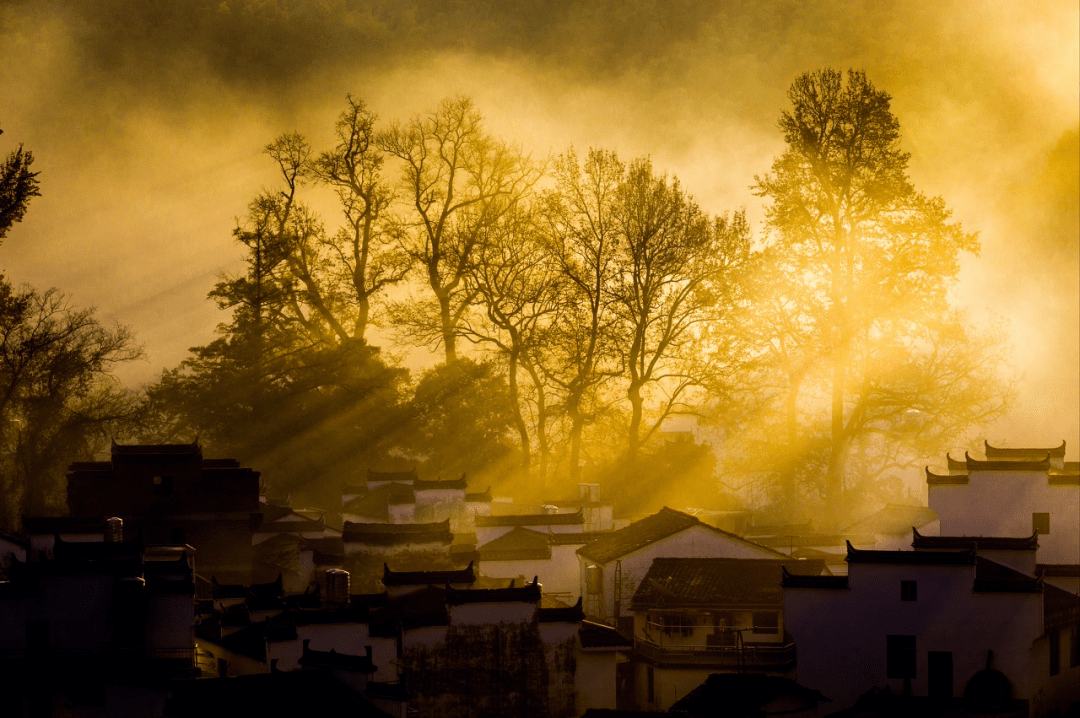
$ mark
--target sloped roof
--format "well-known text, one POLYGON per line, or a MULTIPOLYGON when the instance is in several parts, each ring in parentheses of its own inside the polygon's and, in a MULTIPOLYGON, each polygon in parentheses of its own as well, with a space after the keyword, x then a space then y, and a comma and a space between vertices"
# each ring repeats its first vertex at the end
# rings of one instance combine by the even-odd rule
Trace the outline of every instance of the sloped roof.
POLYGON ((661 511, 597 539, 577 550, 578 554, 602 564, 607 563, 663 539, 695 526, 700 526, 712 532, 779 557, 783 554, 718 528, 713 527, 686 513, 665 507, 661 511))
POLYGON ((551 558, 551 553, 548 534, 543 533, 520 526, 516 526, 508 532, 477 548, 482 560, 541 560, 551 558))
POLYGON ((806 576, 791 574, 784 567, 781 587, 786 588, 842 589, 848 589, 848 575, 834 576, 806 576))
POLYGON ((913 527, 917 528, 922 527, 938 519, 937 513, 925 506, 919 506, 895 504, 887 504, 884 508, 846 527, 843 531, 849 534, 873 534, 897 536, 906 535, 913 527))
POLYGON ((309 648, 310 639, 303 639, 302 655, 298 662, 306 668, 326 668, 368 674, 375 673, 377 668, 372 661, 371 646, 367 646, 365 655, 355 655, 340 653, 333 649, 329 651, 320 651, 309 648))
POLYGON ((386 545, 410 543, 438 542, 448 544, 452 543, 453 537, 449 527, 449 519, 441 522, 396 524, 380 523, 357 523, 345 521, 343 529, 342 541, 347 542, 386 545))
POLYGON ((973 591, 981 593, 1042 593, 1043 586, 1042 579, 1027 575, 981 556, 977 556, 975 562, 975 577, 973 591))
POLYGON ((632 600, 633 609, 660 605, 671 606, 779 606, 782 602, 781 584, 785 566, 791 574, 819 576, 824 566, 823 561, 797 560, 711 558, 658 558, 653 561, 632 600))
POLYGON ((924 536, 912 527, 913 537, 912 546, 916 549, 977 549, 998 551, 1007 550, 1017 550, 1032 551, 1038 549, 1038 534, 1034 533, 1027 537, 969 536, 924 536))
POLYGON ((756 673, 737 674, 733 673, 719 674, 713 673, 704 682, 670 707, 671 714, 699 716, 714 716, 726 718, 754 718, 765 713, 761 711, 768 703, 779 698, 785 698, 796 703, 799 708, 810 710, 823 703, 832 702, 818 691, 803 686, 788 678, 756 673))
POLYGON ((583 619, 578 634, 583 649, 628 649, 632 647, 632 640, 625 637, 612 627, 583 619))
POLYGON ((584 523, 583 512, 579 509, 576 513, 556 514, 527 514, 521 515, 515 514, 492 516, 476 516, 476 527, 497 527, 543 525, 579 525, 584 523))
POLYGON ((471 584, 476 581, 473 561, 464 569, 452 570, 410 571, 392 571, 385 562, 382 581, 385 586, 420 585, 432 585, 459 584, 464 583, 471 584))
POLYGON ((402 505, 415 503, 415 495, 412 487, 403 483, 392 482, 380 485, 369 490, 365 489, 362 493, 344 504, 342 512, 389 520, 389 505, 402 505))
POLYGON ((437 490, 459 490, 464 491, 467 486, 466 477, 463 473, 458 479, 446 480, 414 480, 413 485, 414 489, 418 491, 437 490))

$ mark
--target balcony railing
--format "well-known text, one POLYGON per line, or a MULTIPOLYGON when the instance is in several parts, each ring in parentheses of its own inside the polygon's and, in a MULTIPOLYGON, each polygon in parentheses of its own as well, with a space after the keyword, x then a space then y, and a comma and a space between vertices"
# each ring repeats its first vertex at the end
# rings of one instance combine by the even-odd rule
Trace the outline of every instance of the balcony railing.
POLYGON ((658 663, 683 664, 728 668, 769 669, 786 669, 794 666, 796 662, 796 648, 794 643, 773 645, 757 644, 743 645, 739 647, 733 646, 690 644, 660 644, 638 637, 634 640, 634 647, 638 654, 651 661, 658 663))

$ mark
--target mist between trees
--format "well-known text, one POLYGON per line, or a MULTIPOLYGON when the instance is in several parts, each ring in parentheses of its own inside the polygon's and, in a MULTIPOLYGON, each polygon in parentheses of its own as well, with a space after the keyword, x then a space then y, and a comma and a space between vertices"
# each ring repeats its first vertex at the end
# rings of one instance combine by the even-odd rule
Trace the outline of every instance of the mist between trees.
MULTIPOLYGON (((486 130, 479 109, 467 98, 446 99, 426 115, 384 123, 357 97, 347 97, 331 148, 313 148, 300 134, 283 134, 264 148, 275 182, 251 200, 232 234, 244 257, 243 271, 222 278, 208 293, 226 316, 213 340, 147 388, 125 389, 110 380, 109 367, 140 351, 124 327, 104 328, 89 311, 68 308, 59 292, 3 287, 2 425, 3 523, 11 529, 24 513, 62 513, 66 463, 107 448, 108 439, 165 442, 200 440, 207 455, 234 457, 262 472, 272 496, 291 494, 293 503, 336 507, 342 483, 367 470, 417 464, 427 478, 469 476, 470 485, 533 500, 575 493, 578 481, 598 482, 620 511, 646 511, 665 504, 721 509, 752 507, 781 521, 814 518, 825 526, 905 498, 902 472, 969 438, 971 431, 1008 411, 1013 395, 1000 327, 974 327, 948 300, 963 253, 978 253, 978 239, 953 222, 943 199, 923 196, 912 186, 890 97, 860 72, 822 70, 797 77, 778 125, 787 146, 767 172, 747 180, 768 207, 757 236, 739 208, 712 213, 696 205, 689 190, 646 158, 625 159, 603 148, 537 159, 486 130), (413 378, 396 355, 418 345, 439 350, 444 362, 413 378), (669 431, 675 417, 693 417, 696 433, 669 431), (384 349, 369 343, 373 326, 394 341, 384 349), (319 214, 312 207, 331 192, 337 209, 319 214)), ((6 233, 36 191, 30 155, 20 149, 5 164, 0 211, 6 233)))

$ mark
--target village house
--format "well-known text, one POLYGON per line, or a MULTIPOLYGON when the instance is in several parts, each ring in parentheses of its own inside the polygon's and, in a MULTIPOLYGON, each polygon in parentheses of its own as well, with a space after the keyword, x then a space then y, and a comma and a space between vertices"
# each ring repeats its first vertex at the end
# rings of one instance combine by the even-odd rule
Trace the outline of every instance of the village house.
MULTIPOLYGON (((849 546, 847 576, 800 576, 785 572, 783 583, 783 610, 786 626, 798 647, 798 683, 819 691, 841 707, 851 705, 862 693, 885 686, 894 693, 945 701, 962 696, 972 703, 1006 709, 1014 699, 1040 705, 1040 710, 1061 710, 1080 699, 1080 662, 1074 637, 1080 621, 1080 597, 978 554, 981 548, 894 551, 862 550, 849 546)), ((1019 550, 991 543, 990 552, 1019 550)))
POLYGON ((595 620, 617 626, 627 634, 631 632, 632 617, 629 612, 629 604, 655 558, 667 557, 786 558, 784 554, 704 523, 694 516, 665 507, 659 512, 622 528, 598 537, 577 550, 580 583, 582 590, 586 615, 595 620))
MULTIPOLYGON (((614 708, 616 664, 631 650, 629 642, 609 627, 585 621, 580 606, 547 606, 539 582, 491 587, 476 576, 472 565, 460 570, 395 571, 386 566, 383 572, 384 591, 376 594, 349 594, 348 581, 326 580, 333 590, 319 606, 290 604, 286 595, 284 610, 229 634, 211 622, 199 628, 200 644, 219 666, 218 676, 320 668, 331 672, 389 715, 497 715, 574 716, 591 707, 614 708)), ((224 618, 229 608, 223 604, 217 620, 224 618)))
POLYGON ((640 709, 667 710, 716 672, 761 673, 792 677, 796 663, 795 645, 785 629, 781 584, 784 566, 797 575, 820 575, 825 567, 823 561, 725 558, 666 558, 655 558, 633 597, 630 608, 633 613, 634 667, 626 690, 634 695, 634 705, 640 709))
MULTIPOLYGON (((190 544, 199 550, 200 572, 231 582, 251 583, 254 558, 253 533, 260 520, 259 472, 241 466, 233 459, 204 459, 199 443, 174 445, 123 445, 112 443, 110 461, 72 463, 67 478, 67 501, 72 525, 84 519, 91 524, 112 516, 122 518, 129 536, 141 535, 146 543, 190 544)), ((28 531, 40 530, 30 518, 28 531)))
POLYGON ((195 677, 193 562, 189 546, 146 546, 140 541, 119 541, 115 532, 110 538, 99 532, 99 541, 69 542, 56 536, 48 554, 37 553, 24 562, 15 559, 10 565, 9 580, 0 583, 0 660, 3 664, 0 712, 6 715, 43 715, 55 701, 86 711, 97 705, 138 706, 138 710, 159 711, 166 695, 154 687, 177 677, 195 677))
POLYGON ((926 467, 929 507, 940 516, 940 533, 948 535, 1001 536, 1025 536, 1037 531, 1039 535, 1039 563, 1051 565, 1076 565, 1080 560, 1080 463, 1064 461, 1065 442, 1049 449, 1004 449, 985 444, 986 460, 966 455, 963 462, 947 456, 948 473, 938 473, 926 467))
POLYGON ((344 521, 356 523, 435 523, 449 520, 451 531, 457 534, 475 534, 475 516, 490 514, 490 489, 480 492, 468 492, 465 475, 453 480, 419 480, 414 468, 406 471, 382 472, 368 470, 365 482, 361 484, 347 483, 342 488, 342 516, 344 521))

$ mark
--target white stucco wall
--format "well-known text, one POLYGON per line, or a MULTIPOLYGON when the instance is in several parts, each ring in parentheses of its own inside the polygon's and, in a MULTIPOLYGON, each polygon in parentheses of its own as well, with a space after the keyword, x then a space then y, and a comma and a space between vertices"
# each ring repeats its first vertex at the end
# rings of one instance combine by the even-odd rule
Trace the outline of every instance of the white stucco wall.
POLYGON ((942 535, 1022 536, 1032 535, 1032 513, 1050 513, 1050 534, 1039 536, 1038 562, 1075 565, 1080 559, 1080 485, 1050 485, 1046 472, 1032 471, 976 471, 969 475, 967 484, 951 485, 929 485, 928 506, 939 515, 942 535))
POLYGON ((927 694, 927 653, 936 650, 953 652, 953 695, 961 696, 968 680, 986 665, 987 650, 994 650, 994 666, 1011 680, 1016 698, 1029 698, 1033 691, 1033 645, 1042 632, 1042 593, 973 593, 974 567, 855 564, 849 569, 849 589, 784 588, 784 619, 798 649, 797 679, 800 684, 823 692, 837 709, 847 706, 871 687, 889 685, 896 693, 903 690, 903 680, 886 678, 886 635, 914 635, 916 639, 916 676, 911 682, 914 696, 927 694), (917 580, 917 601, 900 601, 900 580, 917 580))
MULTIPOLYGON (((697 525, 655 542, 603 565, 603 593, 599 602, 599 612, 592 617, 608 623, 612 623, 615 615, 614 589, 616 563, 621 561, 622 585, 622 601, 619 615, 630 616, 630 601, 655 558, 674 557, 778 558, 777 554, 763 548, 759 548, 716 532, 707 526, 697 525)), ((586 586, 586 567, 594 562, 587 557, 579 554, 579 585, 583 592, 586 586)), ((586 602, 586 611, 590 603, 586 602)))

